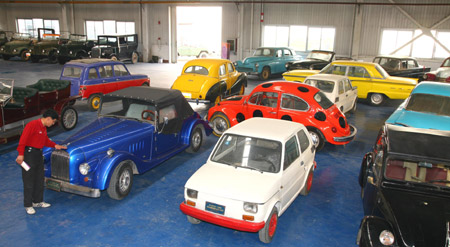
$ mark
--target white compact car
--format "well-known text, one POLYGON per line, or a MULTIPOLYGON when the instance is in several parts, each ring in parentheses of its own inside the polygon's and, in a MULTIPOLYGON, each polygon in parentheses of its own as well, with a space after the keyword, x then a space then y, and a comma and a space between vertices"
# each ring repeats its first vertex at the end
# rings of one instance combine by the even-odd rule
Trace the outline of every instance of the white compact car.
POLYGON ((264 118, 251 118, 240 123, 224 132, 216 145, 207 162, 192 175, 185 185, 185 199, 180 206, 181 211, 186 214, 189 222, 196 224, 204 221, 241 231, 258 232, 260 240, 265 243, 270 243, 276 231, 278 218, 289 206, 299 194, 307 195, 311 189, 313 174, 316 164, 314 160, 315 156, 315 148, 306 128, 301 124, 289 121, 264 118))
POLYGON ((357 97, 357 91, 356 87, 353 87, 348 77, 339 75, 329 74, 319 74, 310 76, 305 79, 304 83, 311 85, 320 89, 343 113, 351 112, 352 113, 356 111, 357 97))

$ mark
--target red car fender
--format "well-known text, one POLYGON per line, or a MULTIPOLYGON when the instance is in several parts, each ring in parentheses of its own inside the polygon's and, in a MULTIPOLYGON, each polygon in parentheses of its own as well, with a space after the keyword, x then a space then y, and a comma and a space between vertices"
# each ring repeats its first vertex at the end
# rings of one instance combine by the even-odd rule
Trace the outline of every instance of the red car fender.
POLYGON ((239 123, 236 118, 237 113, 233 110, 225 107, 216 106, 215 109, 210 109, 213 111, 209 111, 208 116, 208 121, 210 121, 212 117, 215 113, 220 112, 227 116, 230 122, 230 127, 231 127, 239 123))

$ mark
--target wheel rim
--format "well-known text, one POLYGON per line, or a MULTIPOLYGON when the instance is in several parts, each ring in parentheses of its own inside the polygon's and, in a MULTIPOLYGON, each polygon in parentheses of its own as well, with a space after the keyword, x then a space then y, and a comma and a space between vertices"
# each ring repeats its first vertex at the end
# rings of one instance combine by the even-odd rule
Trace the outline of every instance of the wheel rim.
POLYGON ((313 131, 309 131, 309 133, 311 137, 313 143, 315 147, 318 147, 319 143, 319 136, 313 131))
POLYGON ((263 79, 268 79, 269 75, 269 74, 268 70, 263 70, 262 75, 263 79))
POLYGON ((224 119, 221 117, 216 117, 213 121, 213 129, 216 134, 221 135, 222 135, 224 131, 228 129, 228 122, 224 119))
POLYGON ((76 123, 76 114, 75 110, 71 109, 67 109, 63 117, 63 123, 66 128, 72 128, 76 123))
POLYGON ((383 96, 380 94, 372 94, 371 97, 371 102, 374 104, 380 104, 383 100, 383 96))
POLYGON ((243 95, 245 91, 245 87, 246 86, 242 85, 239 93, 241 95, 243 95))
POLYGON ((313 173, 311 171, 308 176, 307 183, 307 191, 311 191, 310 190, 312 186, 313 177, 313 173))
POLYGON ((277 217, 276 213, 273 213, 270 220, 269 225, 269 236, 272 237, 273 237, 274 234, 277 226, 277 217))
POLYGON ((91 102, 92 102, 91 105, 93 109, 97 109, 99 108, 100 98, 98 97, 94 97, 91 102))
POLYGON ((196 149, 200 146, 201 142, 201 136, 200 132, 196 131, 195 131, 192 137, 192 141, 191 139, 193 146, 193 148, 196 149))
POLYGON ((121 175, 120 174, 119 183, 119 188, 121 192, 124 192, 129 188, 131 179, 131 175, 128 169, 125 169, 121 175))

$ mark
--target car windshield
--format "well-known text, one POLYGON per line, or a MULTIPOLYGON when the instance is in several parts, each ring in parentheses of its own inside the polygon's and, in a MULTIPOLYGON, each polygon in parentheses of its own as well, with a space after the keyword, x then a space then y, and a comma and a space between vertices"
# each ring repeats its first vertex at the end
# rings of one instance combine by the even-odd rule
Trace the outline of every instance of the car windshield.
POLYGON ((251 137, 228 134, 225 134, 220 140, 218 145, 211 159, 212 161, 228 165, 250 169, 262 172, 278 173, 280 171, 281 157, 281 143, 277 141, 251 137))
POLYGON ((184 73, 198 74, 203 75, 207 75, 209 74, 208 69, 204 68, 206 67, 201 66, 193 65, 195 66, 190 66, 185 69, 184 73))
POLYGON ((319 91, 314 96, 314 98, 319 105, 324 109, 327 109, 333 106, 333 102, 331 102, 328 98, 323 92, 319 91))
POLYGON ((386 68, 393 69, 399 68, 400 59, 388 58, 383 58, 381 59, 380 59, 379 63, 382 67, 386 68))
POLYGON ((427 184, 435 186, 440 186, 450 188, 450 180, 448 179, 450 176, 450 163, 439 163, 426 160, 418 161, 414 161, 405 159, 395 158, 389 158, 387 161, 384 176, 388 179, 404 181, 418 183, 427 184))
POLYGON ((98 44, 101 45, 113 45, 111 46, 117 45, 117 37, 111 37, 99 36, 98 39, 98 44))
POLYGON ((446 59, 441 67, 450 67, 450 59, 446 59))
POLYGON ((104 117, 112 117, 133 119, 143 121, 149 121, 154 123, 155 117, 155 106, 147 102, 139 100, 104 96, 101 105, 99 109, 98 115, 104 117))
POLYGON ((418 93, 416 94, 412 94, 405 109, 411 111, 427 113, 446 116, 450 116, 450 97, 441 95, 423 94, 418 93))
POLYGON ((63 75, 61 76, 65 77, 76 78, 80 78, 82 70, 80 67, 72 66, 65 66, 63 70, 63 75))
POLYGON ((11 92, 13 88, 14 84, 14 80, 12 79, 5 79, 1 78, 0 81, 0 93, 3 97, 3 95, 7 95, 11 96, 12 94, 11 92))
POLYGON ((0 39, 5 39, 6 38, 6 34, 2 33, 0 33, 0 39))
POLYGON ((16 40, 29 40, 31 38, 30 34, 24 33, 16 33, 13 35, 13 39, 16 40))
POLYGON ((450 77, 450 69, 445 69, 438 71, 439 72, 435 75, 439 78, 442 78, 446 79, 446 78, 450 77))
POLYGON ((314 59, 328 61, 331 59, 332 55, 332 53, 326 52, 312 52, 308 54, 307 59, 314 59))
POLYGON ((305 83, 315 87, 323 91, 328 93, 332 93, 334 88, 335 83, 334 81, 330 81, 314 79, 307 79, 305 82, 305 83))
POLYGON ((256 49, 253 55, 254 56, 263 56, 272 57, 274 54, 274 49, 266 48, 259 48, 257 49, 256 49))

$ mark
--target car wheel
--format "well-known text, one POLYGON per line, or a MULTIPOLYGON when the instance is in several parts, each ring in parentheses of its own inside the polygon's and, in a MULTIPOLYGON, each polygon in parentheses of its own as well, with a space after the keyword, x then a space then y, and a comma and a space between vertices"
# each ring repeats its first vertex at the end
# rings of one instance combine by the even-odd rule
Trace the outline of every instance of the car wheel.
POLYGON ((276 231, 278 220, 278 212, 276 208, 277 207, 274 207, 267 220, 264 227, 259 232, 259 239, 264 243, 269 243, 271 242, 276 231))
POLYGON ((118 61, 118 58, 117 57, 113 55, 113 57, 112 55, 110 59, 113 61, 118 61))
POLYGON ((308 195, 312 186, 313 177, 313 173, 314 173, 312 168, 311 168, 308 174, 308 176, 305 184, 301 192, 299 193, 304 196, 308 195))
POLYGON ((264 67, 261 73, 260 74, 260 79, 264 80, 268 80, 271 74, 271 72, 270 67, 264 67))
POLYGON ((140 86, 144 86, 148 87, 149 85, 150 84, 146 82, 144 83, 140 86))
POLYGON ((239 92, 239 95, 244 95, 245 91, 245 86, 246 85, 242 84, 239 92))
POLYGON ((64 107, 61 113, 60 120, 60 124, 63 129, 67 131, 74 129, 77 124, 78 120, 78 116, 77 112, 74 108, 70 106, 65 106, 67 107, 64 107))
POLYGON ((99 94, 94 94, 90 96, 88 100, 88 106, 90 111, 97 111, 100 105, 100 101, 101 97, 99 94))
POLYGON ((132 64, 136 64, 138 61, 138 56, 137 52, 133 52, 131 56, 131 60, 132 64))
POLYGON ((350 111, 349 112, 353 114, 356 113, 357 105, 357 99, 355 99, 354 103, 350 111))
POLYGON ((187 215, 187 219, 189 223, 190 222, 192 224, 197 224, 201 223, 201 220, 199 220, 191 216, 187 215))
POLYGON ((201 128, 197 125, 198 126, 195 126, 191 134, 190 139, 190 143, 188 149, 185 150, 189 153, 193 153, 197 152, 200 148, 202 144, 203 140, 203 136, 201 128))
POLYGON ((379 106, 383 104, 384 100, 384 95, 377 93, 371 93, 369 99, 369 103, 374 106, 379 106))
POLYGON ((22 51, 20 55, 22 61, 27 61, 29 60, 29 56, 27 56, 27 53, 30 52, 26 49, 22 51))
POLYGON ((227 116, 224 114, 220 112, 216 112, 211 118, 210 123, 211 121, 213 128, 213 134, 219 137, 228 129, 231 127, 230 124, 230 122, 227 116))
POLYGON ((117 200, 121 200, 128 195, 131 189, 133 182, 133 173, 132 169, 130 165, 124 161, 119 164, 115 169, 111 178, 107 192, 109 196, 113 199, 117 200))
POLYGON ((310 135, 314 145, 317 151, 319 151, 323 148, 325 140, 324 136, 323 135, 320 131, 321 130, 313 129, 308 129, 310 135))
POLYGON ((52 64, 53 64, 57 62, 57 56, 56 51, 52 51, 52 53, 51 51, 48 57, 48 62, 52 64))

